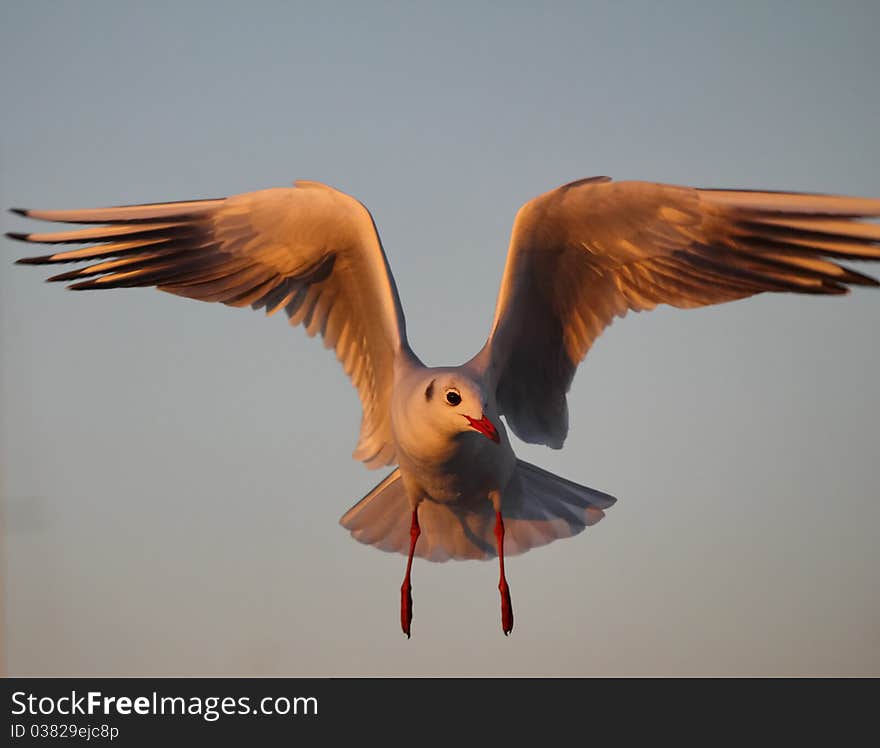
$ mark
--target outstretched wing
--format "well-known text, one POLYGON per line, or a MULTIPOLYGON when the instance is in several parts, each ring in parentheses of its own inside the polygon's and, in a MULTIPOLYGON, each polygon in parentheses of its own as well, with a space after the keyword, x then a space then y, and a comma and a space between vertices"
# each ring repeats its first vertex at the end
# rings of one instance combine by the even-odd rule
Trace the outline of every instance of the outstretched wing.
POLYGON ((495 384, 498 407, 516 434, 526 441, 561 448, 569 428, 566 395, 578 365, 601 332, 615 317, 665 304, 689 309, 743 298, 765 291, 829 294, 846 294, 848 285, 879 285, 875 279, 841 266, 838 260, 880 260, 880 226, 862 219, 880 216, 880 199, 790 193, 699 189, 641 182, 613 182, 605 176, 567 184, 525 203, 516 216, 491 335, 473 363, 486 371, 495 384))
POLYGON ((299 181, 295 187, 270 189, 219 199, 93 209, 48 211, 15 210, 22 215, 50 221, 107 225, 52 233, 8 234, 12 238, 35 243, 89 243, 93 246, 18 260, 24 264, 89 263, 84 267, 52 277, 50 281, 73 281, 71 289, 99 289, 145 286, 195 299, 265 310, 267 315, 283 308, 294 325, 303 324, 309 335, 322 334, 326 348, 331 346, 359 392, 363 410, 360 438, 354 456, 373 468, 396 461, 390 425, 390 400, 394 354, 406 344, 404 320, 397 291, 372 219, 366 208, 353 198, 320 183, 299 181))

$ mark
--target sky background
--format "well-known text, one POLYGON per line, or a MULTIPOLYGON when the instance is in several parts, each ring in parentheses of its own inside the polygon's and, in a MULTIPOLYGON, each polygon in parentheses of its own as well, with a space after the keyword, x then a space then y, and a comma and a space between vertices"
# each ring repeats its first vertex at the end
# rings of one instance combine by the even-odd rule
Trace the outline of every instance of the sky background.
MULTIPOLYGON (((2 519, 5 667, 13 675, 880 675, 880 489, 880 293, 866 288, 844 298, 766 296, 698 311, 660 310, 619 320, 602 336, 579 371, 570 396, 572 431, 562 452, 514 443, 519 457, 620 498, 602 522, 578 536, 508 560, 516 626, 510 639, 501 635, 496 562, 415 563, 413 639, 399 630, 399 589, 406 559, 354 543, 337 519, 384 476, 351 460, 360 420, 359 402, 333 355, 279 318, 137 289, 78 295, 42 281, 50 272, 11 264, 29 248, 3 239, 0 271, 2 519)), ((350 3, 6 2, 0 11, 0 206, 68 208, 221 196, 313 178, 357 196, 374 214, 401 294, 412 346, 428 365, 460 364, 481 347, 489 328, 513 217, 520 204, 557 184, 594 174, 713 187, 786 189, 880 196, 879 4, 868 2, 350 3)), ((4 212, 2 230, 35 230, 41 225, 4 212)))

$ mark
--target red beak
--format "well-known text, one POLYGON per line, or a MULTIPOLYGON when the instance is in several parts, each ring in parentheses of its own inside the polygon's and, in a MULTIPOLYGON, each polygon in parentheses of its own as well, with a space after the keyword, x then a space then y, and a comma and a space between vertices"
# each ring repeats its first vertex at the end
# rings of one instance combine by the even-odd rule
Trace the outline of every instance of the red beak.
POLYGON ((500 443, 500 438, 496 429, 489 419, 484 415, 478 420, 466 415, 462 414, 469 422, 470 426, 496 443, 500 443))

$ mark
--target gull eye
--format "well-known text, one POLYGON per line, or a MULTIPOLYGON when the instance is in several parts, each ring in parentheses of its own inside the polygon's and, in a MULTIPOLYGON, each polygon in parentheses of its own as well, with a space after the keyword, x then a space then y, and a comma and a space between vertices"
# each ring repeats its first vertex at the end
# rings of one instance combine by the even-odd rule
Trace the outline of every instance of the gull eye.
POLYGON ((460 404, 462 400, 460 393, 454 389, 450 389, 445 393, 446 402, 450 405, 454 407, 460 404))

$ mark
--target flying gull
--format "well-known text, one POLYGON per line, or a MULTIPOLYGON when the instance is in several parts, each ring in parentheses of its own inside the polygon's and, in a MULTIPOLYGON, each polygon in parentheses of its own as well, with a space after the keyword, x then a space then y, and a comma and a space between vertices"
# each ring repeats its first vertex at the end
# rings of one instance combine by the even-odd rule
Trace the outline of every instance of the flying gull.
POLYGON ((355 456, 370 468, 397 467, 339 520, 358 541, 408 556, 400 606, 401 629, 409 638, 412 618, 411 570, 414 555, 432 561, 499 558, 502 631, 507 635, 513 629, 513 613, 503 558, 577 533, 600 520, 616 499, 515 458, 506 428, 526 442, 561 448, 568 433, 567 394, 579 363, 612 318, 666 304, 687 309, 740 299, 765 291, 845 295, 851 285, 879 285, 875 279, 839 264, 843 260, 880 260, 880 225, 864 220, 880 216, 880 199, 783 192, 703 189, 596 177, 569 183, 530 200, 517 212, 491 331, 483 348, 463 366, 425 367, 410 347, 398 293, 371 214, 358 200, 317 181, 297 181, 293 187, 262 190, 226 198, 76 210, 14 210, 35 219, 93 226, 49 233, 8 233, 11 238, 34 243, 91 245, 18 261, 26 264, 87 263, 48 280, 70 282, 73 290, 148 286, 189 298, 284 313, 335 352, 360 395, 363 414, 355 456))

